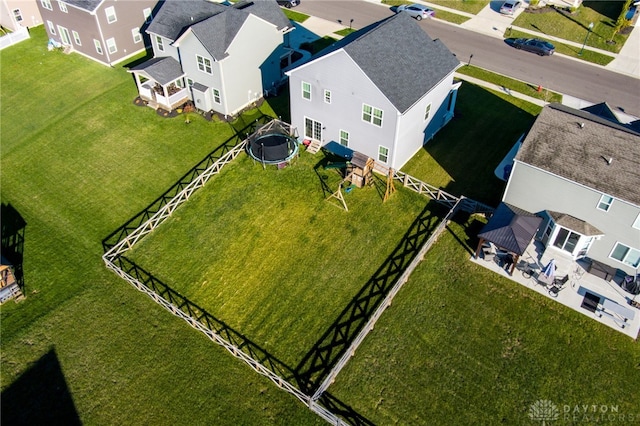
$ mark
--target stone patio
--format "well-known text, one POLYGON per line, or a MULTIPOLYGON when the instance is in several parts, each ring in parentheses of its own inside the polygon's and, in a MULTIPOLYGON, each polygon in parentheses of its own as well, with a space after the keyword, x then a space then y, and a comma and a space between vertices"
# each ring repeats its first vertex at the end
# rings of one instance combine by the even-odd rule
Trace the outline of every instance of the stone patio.
MULTIPOLYGON (((501 265, 501 256, 496 256, 490 260, 485 260, 480 253, 479 258, 471 257, 471 261, 515 282, 554 300, 584 315, 632 338, 637 339, 640 329, 640 309, 633 307, 628 303, 634 296, 624 291, 620 286, 621 277, 614 277, 609 281, 587 272, 588 265, 581 261, 575 261, 562 257, 558 251, 554 252, 553 247, 546 250, 543 258, 543 245, 537 241, 533 241, 521 257, 516 268, 511 276, 501 265), (551 256, 555 259, 557 265, 556 278, 561 278, 568 274, 568 280, 556 296, 550 295, 549 288, 538 282, 538 277, 551 256), (586 293, 600 297, 600 303, 592 307, 593 311, 582 306, 586 293), (532 276, 528 278, 522 273, 527 265, 533 272, 532 276), (615 312, 620 311, 622 315, 615 312)), ((635 299, 640 302, 640 294, 635 299)))

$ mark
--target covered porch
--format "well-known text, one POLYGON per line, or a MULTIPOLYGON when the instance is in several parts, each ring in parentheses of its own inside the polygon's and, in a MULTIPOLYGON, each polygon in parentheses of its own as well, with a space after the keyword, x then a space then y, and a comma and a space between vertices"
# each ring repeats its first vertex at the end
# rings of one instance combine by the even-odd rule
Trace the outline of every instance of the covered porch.
POLYGON ((185 103, 190 99, 189 94, 189 90, 185 85, 184 78, 186 74, 182 71, 181 64, 171 57, 163 57, 161 58, 154 58, 139 65, 133 67, 129 70, 134 76, 140 98, 145 101, 147 105, 155 109, 161 108, 170 111, 185 103))

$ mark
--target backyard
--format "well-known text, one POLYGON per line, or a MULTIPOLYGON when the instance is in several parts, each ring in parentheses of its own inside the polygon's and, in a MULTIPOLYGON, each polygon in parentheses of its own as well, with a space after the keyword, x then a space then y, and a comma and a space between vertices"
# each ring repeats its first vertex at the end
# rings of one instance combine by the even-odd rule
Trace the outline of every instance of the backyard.
MULTIPOLYGON (((122 68, 109 69, 78 56, 47 51, 43 28, 32 30, 32 39, 0 52, 2 133, 1 156, 2 203, 15 209, 26 222, 24 256, 26 300, 1 306, 2 359, 0 366, 3 422, 85 424, 230 424, 327 424, 293 398, 107 270, 102 261, 102 239, 148 205, 206 155, 235 134, 233 130, 251 122, 256 111, 232 124, 195 117, 188 126, 181 117, 167 119, 132 103, 137 93, 132 77, 122 68)), ((467 262, 482 220, 462 216, 452 222, 329 391, 377 424, 414 424, 527 423, 529 405, 547 398, 559 404, 619 404, 621 413, 637 415, 640 357, 637 342, 467 262)), ((288 363, 296 365, 385 261, 418 216, 427 217, 431 226, 438 220, 422 196, 400 189, 384 205, 375 187, 345 194, 349 213, 323 200, 340 180, 335 170, 322 169, 323 157, 303 152, 290 168, 264 170, 246 157, 239 157, 133 251, 132 257, 155 275, 288 363)), ((495 167, 532 122, 540 108, 464 83, 459 93, 455 119, 407 164, 406 172, 456 195, 463 194, 495 206, 505 185, 493 175, 495 167)), ((281 114, 286 98, 263 103, 261 112, 281 114)))

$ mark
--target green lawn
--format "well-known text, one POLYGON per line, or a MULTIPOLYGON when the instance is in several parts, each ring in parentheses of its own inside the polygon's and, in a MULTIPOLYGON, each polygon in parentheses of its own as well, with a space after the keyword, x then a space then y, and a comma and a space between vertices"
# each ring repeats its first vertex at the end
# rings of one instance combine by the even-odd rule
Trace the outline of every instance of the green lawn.
POLYGON ((314 156, 303 152, 293 165, 283 170, 272 167, 264 169, 245 156, 237 160, 194 196, 165 223, 137 246, 129 257, 179 292, 292 367, 296 366, 354 296, 383 263, 425 205, 426 197, 402 188, 384 204, 376 187, 357 189, 344 196, 350 212, 324 200, 329 194, 323 191, 321 181, 334 192, 341 178, 336 170, 313 169, 326 162, 321 153, 314 156))
MULTIPOLYGON (((44 29, 31 30, 32 39, 0 51, 0 112, 2 116, 1 201, 17 210, 26 222, 24 254, 26 300, 2 305, 0 378, 3 423, 12 424, 257 424, 307 425, 326 424, 297 401, 103 267, 101 240, 154 200, 213 149, 234 134, 230 124, 206 121, 197 115, 188 126, 182 118, 166 119, 133 104, 137 92, 132 77, 122 67, 108 68, 77 56, 46 51, 44 29)), ((353 358, 331 391, 376 423, 525 423, 529 403, 546 397, 567 404, 620 404, 625 411, 637 406, 639 353, 636 342, 466 262, 478 227, 452 224, 353 358)), ((334 187, 338 179, 334 172, 310 168, 323 157, 303 154, 290 169, 264 169, 241 156, 135 249, 136 259, 161 279, 201 302, 236 329, 288 362, 296 362, 394 248, 425 201, 417 195, 400 190, 384 205, 375 189, 356 190, 347 196, 349 213, 324 201, 321 180, 334 187)), ((451 192, 496 205, 505 184, 492 175, 497 164, 531 123, 540 108, 464 83, 459 93, 455 119, 409 163, 404 171, 451 192)), ((261 106, 264 112, 285 109, 283 99, 261 106)))
POLYGON ((547 13, 536 14, 532 13, 521 13, 514 21, 512 25, 532 30, 578 43, 583 44, 588 32, 588 27, 591 22, 595 25, 587 40, 587 45, 615 53, 619 52, 629 35, 618 34, 614 35, 614 28, 615 22, 619 15, 624 1, 585 1, 574 14, 563 13, 552 9, 547 13), (608 43, 613 39, 614 43, 608 43))
MULTIPOLYGON (((420 265, 329 390, 377 424, 423 424, 427 425, 474 424, 534 424, 528 415, 530 404, 542 399, 550 400, 559 407, 561 418, 556 424, 583 424, 564 419, 564 406, 589 405, 616 405, 623 416, 609 420, 606 424, 635 424, 637 420, 640 380, 640 352, 637 342, 585 316, 468 261, 476 243, 475 235, 481 224, 461 218, 461 223, 453 223, 420 265)), ((601 423, 587 420, 584 424, 601 423)))

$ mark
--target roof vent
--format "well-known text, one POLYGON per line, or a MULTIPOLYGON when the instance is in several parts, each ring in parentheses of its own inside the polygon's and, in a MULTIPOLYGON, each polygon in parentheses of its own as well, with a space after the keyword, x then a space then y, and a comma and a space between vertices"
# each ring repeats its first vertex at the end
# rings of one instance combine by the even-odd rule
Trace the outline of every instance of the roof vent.
POLYGON ((606 164, 611 165, 613 160, 613 158, 612 157, 608 157, 608 158, 603 155, 604 156, 600 156, 608 163, 606 164))
POLYGON ((193 16, 191 16, 191 20, 193 23, 194 19, 193 16))
POLYGON ((579 126, 581 129, 585 127, 585 123, 584 122, 580 122, 582 123, 579 123, 579 126))

